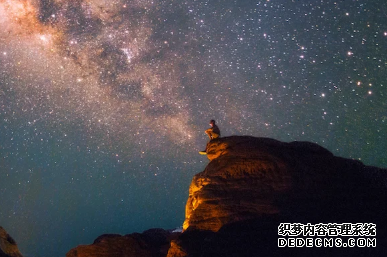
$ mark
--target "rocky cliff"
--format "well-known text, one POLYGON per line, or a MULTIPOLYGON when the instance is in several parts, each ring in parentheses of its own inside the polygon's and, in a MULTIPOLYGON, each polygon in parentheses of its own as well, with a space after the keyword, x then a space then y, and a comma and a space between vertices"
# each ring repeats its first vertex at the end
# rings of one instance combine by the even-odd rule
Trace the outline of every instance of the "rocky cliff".
POLYGON ((311 222, 339 221, 348 222, 363 220, 371 220, 379 218, 381 213, 386 213, 386 206, 380 199, 386 196, 387 181, 386 170, 365 166, 361 162, 337 157, 319 145, 307 142, 299 142, 285 143, 268 138, 240 137, 235 136, 211 141, 208 146, 208 158, 210 162, 204 171, 198 174, 193 178, 189 191, 189 196, 186 207, 186 219, 182 228, 217 231, 226 224, 264 216, 282 215, 294 219, 302 219, 311 222))
POLYGON ((0 226, 0 257, 22 257, 22 255, 20 252, 14 239, 0 226))
POLYGON ((195 256, 284 256, 288 255, 311 256, 360 254, 383 256, 387 251, 386 221, 387 213, 387 170, 366 166, 358 161, 336 157, 329 151, 316 144, 305 142, 284 143, 268 138, 240 137, 234 136, 211 141, 207 148, 207 156, 210 162, 204 171, 194 176, 189 191, 189 196, 186 206, 186 218, 183 227, 185 231, 178 240, 172 242, 168 257, 195 256), (324 248, 320 250, 283 248, 278 247, 278 225, 283 222, 308 224, 327 223, 362 223, 366 222, 376 224, 378 236, 377 241, 378 247, 360 249, 324 248))
POLYGON ((387 170, 363 165, 358 161, 337 157, 327 150, 318 145, 307 142, 296 142, 286 143, 267 138, 257 138, 245 136, 235 136, 212 140, 207 147, 207 156, 210 161, 204 171, 194 176, 189 191, 189 195, 186 207, 186 218, 183 226, 184 232, 176 238, 164 234, 156 247, 153 240, 144 239, 143 235, 115 236, 103 237, 92 245, 78 247, 68 252, 67 257, 100 256, 166 256, 171 257, 262 256, 387 256, 387 170), (316 224, 321 223, 369 223, 376 224, 376 247, 330 247, 310 248, 278 247, 278 227, 280 223, 316 224))

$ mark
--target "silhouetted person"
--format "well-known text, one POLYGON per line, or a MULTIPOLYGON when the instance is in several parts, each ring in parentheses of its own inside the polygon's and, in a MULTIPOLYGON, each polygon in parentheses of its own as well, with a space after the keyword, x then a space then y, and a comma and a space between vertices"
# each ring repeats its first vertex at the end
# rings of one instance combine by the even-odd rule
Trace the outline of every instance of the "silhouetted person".
MULTIPOLYGON (((204 132, 209 136, 210 140, 210 141, 219 137, 220 137, 220 131, 219 127, 215 124, 215 120, 211 120, 210 122, 210 126, 212 126, 204 132)), ((206 150, 198 152, 201 154, 206 154, 207 150, 207 146, 206 149, 206 150)))

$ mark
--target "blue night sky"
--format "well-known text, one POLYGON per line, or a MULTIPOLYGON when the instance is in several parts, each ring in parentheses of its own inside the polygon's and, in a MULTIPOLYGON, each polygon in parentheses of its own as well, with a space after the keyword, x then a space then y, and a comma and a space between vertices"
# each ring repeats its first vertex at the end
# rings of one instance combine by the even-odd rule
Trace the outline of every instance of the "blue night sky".
POLYGON ((0 223, 14 238, 24 256, 45 257, 59 257, 78 244, 90 244, 98 236, 105 233, 127 234, 157 227, 168 229, 182 226, 189 185, 193 175, 203 170, 209 160, 197 153, 205 147, 207 136, 203 133, 211 119, 216 119, 223 136, 246 135, 269 137, 287 142, 298 140, 316 142, 341 157, 357 159, 368 165, 387 167, 387 107, 387 2, 383 0, 353 0, 349 1, 317 0, 163 0, 1 0, 0 8, 0 223))

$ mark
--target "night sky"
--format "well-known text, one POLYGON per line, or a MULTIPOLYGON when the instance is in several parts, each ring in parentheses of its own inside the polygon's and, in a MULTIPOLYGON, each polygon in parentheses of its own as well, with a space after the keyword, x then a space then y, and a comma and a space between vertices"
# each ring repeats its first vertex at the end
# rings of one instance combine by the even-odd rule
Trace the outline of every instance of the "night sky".
POLYGON ((339 156, 357 159, 368 165, 387 167, 387 100, 387 2, 383 0, 253 0, 163 0, 0 0, 0 223, 16 241, 24 256, 45 257, 59 257, 78 244, 91 244, 95 238, 104 233, 127 234, 157 227, 168 229, 182 226, 190 181, 194 174, 202 171, 209 161, 197 153, 206 147, 207 137, 203 131, 208 128, 210 119, 216 119, 223 136, 246 135, 272 138, 288 142, 298 140, 316 142, 339 156))

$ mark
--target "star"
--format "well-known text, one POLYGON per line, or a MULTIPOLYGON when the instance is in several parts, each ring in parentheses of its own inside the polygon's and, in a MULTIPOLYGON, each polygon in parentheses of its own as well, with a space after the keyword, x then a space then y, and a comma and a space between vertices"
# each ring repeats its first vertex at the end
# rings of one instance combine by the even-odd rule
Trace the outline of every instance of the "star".
POLYGON ((387 167, 385 155, 386 57, 383 53, 387 46, 383 1, 367 2, 319 1, 313 4, 295 1, 225 1, 221 5, 216 1, 132 1, 122 0, 112 1, 90 0, 65 1, 29 0, 0 0, 0 163, 4 172, 0 174, 1 205, 8 207, 0 210, 0 225, 13 235, 26 256, 62 256, 77 244, 91 243, 99 234, 140 232, 152 227, 175 228, 183 222, 187 186, 195 174, 203 170, 207 162, 197 154, 208 141, 204 132, 210 119, 216 119, 223 136, 244 135, 273 138, 284 141, 308 141, 316 143, 345 158, 361 159, 367 165, 387 167), (96 212, 99 219, 91 219, 96 212))

